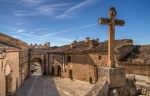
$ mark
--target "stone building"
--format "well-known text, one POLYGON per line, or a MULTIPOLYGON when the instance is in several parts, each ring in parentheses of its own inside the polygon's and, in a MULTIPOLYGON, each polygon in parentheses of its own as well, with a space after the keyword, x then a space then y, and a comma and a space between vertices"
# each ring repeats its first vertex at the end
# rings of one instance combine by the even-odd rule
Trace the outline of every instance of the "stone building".
MULTIPOLYGON (((99 39, 94 40, 90 40, 88 36, 85 41, 79 41, 81 42, 74 41, 69 45, 65 45, 58 48, 56 48, 47 52, 51 57, 51 67, 52 65, 51 71, 53 75, 57 75, 57 76, 62 72, 63 73, 63 77, 67 77, 68 78, 71 76, 76 79, 86 81, 88 81, 91 76, 93 80, 93 82, 97 82, 98 78, 98 68, 101 67, 107 66, 107 53, 108 47, 107 45, 108 41, 100 42, 99 43, 99 39), (61 68, 61 71, 60 70, 61 68)), ((123 48, 123 46, 131 46, 133 45, 133 41, 130 39, 125 39, 121 40, 115 40, 116 51, 119 48, 123 48)), ((130 48, 126 47, 123 52, 125 53, 117 53, 119 54, 114 56, 116 57, 116 63, 118 59, 123 57, 131 51, 132 47, 130 48), (120 54, 122 55, 119 55, 120 54)))
POLYGON ((0 85, 3 85, 1 86, 0 87, 0 96, 5 96, 6 94, 9 96, 13 95, 15 92, 21 85, 24 81, 27 76, 30 75, 43 75, 44 73, 47 74, 46 71, 47 69, 46 62, 48 62, 46 55, 47 50, 51 49, 50 48, 50 44, 51 43, 47 42, 43 45, 39 44, 41 45, 34 44, 36 45, 29 45, 26 43, 22 41, 4 34, 2 33, 0 33, 0 53, 4 50, 6 50, 7 53, 6 58, 1 58, 0 61, 1 65, 0 70, 0 85), (36 63, 36 67, 35 65, 36 63))
MULTIPOLYGON (((98 80, 98 68, 107 66, 108 41, 100 42, 99 39, 90 40, 89 36, 83 41, 78 41, 80 42, 74 41, 68 45, 64 45, 59 47, 55 46, 54 47, 50 47, 50 42, 46 42, 44 45, 40 44, 29 45, 26 43, 20 40, 11 37, 2 33, 0 33, 0 53, 5 49, 7 53, 7 54, 6 58, 2 59, 0 59, 0 86, 0 96, 5 96, 6 93, 9 96, 13 95, 15 92, 24 81, 25 79, 28 75, 51 75, 60 76, 68 78, 71 76, 75 79, 86 81, 88 81, 91 76, 95 84, 98 80)), ((126 68, 126 73, 129 74, 147 75, 150 76, 150 68, 149 63, 150 65, 150 45, 133 45, 133 40, 129 39, 123 39, 121 40, 115 40, 115 61, 116 66, 122 66, 126 68)))
POLYGON ((126 73, 129 74, 134 74, 141 75, 150 76, 150 45, 134 45, 129 47, 133 47, 129 54, 128 54, 123 58, 119 60, 119 66, 122 66, 126 68, 126 73))
POLYGON ((0 86, 1 91, 0 94, 1 94, 0 96, 5 96, 6 93, 9 96, 13 95, 14 93, 19 87, 21 85, 28 74, 28 50, 27 43, 21 41, 17 39, 11 37, 7 35, 0 33, 0 44, 1 52, 3 51, 1 50, 6 50, 7 54, 6 53, 6 58, 2 59, 1 57, 0 61, 1 60, 0 79, 1 79, 0 81, 2 82, 0 82, 2 86, 0 86))
POLYGON ((36 45, 38 44, 31 45, 33 44, 29 45, 29 51, 28 49, 29 53, 29 71, 30 69, 29 74, 37 75, 41 75, 48 74, 47 72, 48 68, 48 64, 47 66, 48 61, 48 57, 46 57, 46 53, 49 49, 50 51, 50 42, 46 42, 43 46, 42 44, 36 45))

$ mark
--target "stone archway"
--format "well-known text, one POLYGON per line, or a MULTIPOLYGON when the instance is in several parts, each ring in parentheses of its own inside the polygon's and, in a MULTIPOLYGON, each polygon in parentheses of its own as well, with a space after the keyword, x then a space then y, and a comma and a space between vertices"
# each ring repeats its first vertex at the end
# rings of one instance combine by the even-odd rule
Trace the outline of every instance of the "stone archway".
POLYGON ((30 70, 32 75, 42 75, 43 71, 42 73, 42 60, 40 58, 36 57, 31 60, 30 70))
POLYGON ((4 73, 5 75, 5 90, 6 96, 11 96, 12 94, 12 78, 13 80, 12 75, 13 72, 12 63, 9 61, 6 62, 4 73))

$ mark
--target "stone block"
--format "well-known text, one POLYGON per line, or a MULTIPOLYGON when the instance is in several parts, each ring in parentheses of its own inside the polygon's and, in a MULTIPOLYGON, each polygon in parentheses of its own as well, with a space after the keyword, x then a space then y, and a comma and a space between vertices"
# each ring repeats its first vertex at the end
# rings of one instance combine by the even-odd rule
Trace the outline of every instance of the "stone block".
POLYGON ((126 74, 125 76, 126 72, 125 74, 125 68, 120 67, 112 68, 104 67, 102 67, 98 69, 98 74, 99 80, 101 77, 105 77, 109 83, 109 87, 112 88, 117 87, 121 87, 126 85, 126 74))
POLYGON ((135 81, 135 74, 128 74, 130 75, 126 75, 126 79, 129 81, 135 81))
POLYGON ((146 82, 147 77, 145 76, 139 75, 135 75, 135 80, 138 81, 142 82, 146 82))

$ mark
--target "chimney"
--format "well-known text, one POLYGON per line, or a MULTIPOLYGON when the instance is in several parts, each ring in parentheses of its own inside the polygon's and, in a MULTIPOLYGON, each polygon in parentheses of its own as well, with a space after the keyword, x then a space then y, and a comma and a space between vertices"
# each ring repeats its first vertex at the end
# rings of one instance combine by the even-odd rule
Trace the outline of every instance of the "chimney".
POLYGON ((73 48, 73 43, 71 43, 70 47, 73 48))
POLYGON ((37 43, 35 43, 34 48, 37 48, 37 43))
POLYGON ((75 41, 74 39, 73 44, 77 43, 76 39, 75 41))
POLYGON ((87 38, 86 36, 86 42, 89 42, 90 41, 88 36, 87 38))
POLYGON ((98 44, 97 40, 90 40, 90 48, 93 46, 97 46, 98 44))
POLYGON ((97 43, 99 43, 99 38, 96 39, 97 43))
POLYGON ((45 48, 47 48, 47 44, 45 42, 44 47, 45 48))
POLYGON ((50 48, 50 42, 46 42, 47 46, 47 48, 50 48))

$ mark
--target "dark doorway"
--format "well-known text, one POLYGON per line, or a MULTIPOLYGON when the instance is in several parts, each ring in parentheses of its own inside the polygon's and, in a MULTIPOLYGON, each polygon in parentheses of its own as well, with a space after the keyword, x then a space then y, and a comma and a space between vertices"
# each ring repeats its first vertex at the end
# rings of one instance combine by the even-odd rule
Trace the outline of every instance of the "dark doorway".
POLYGON ((52 67, 52 71, 51 75, 54 76, 54 67, 52 67))
POLYGON ((98 70, 97 66, 94 66, 94 71, 95 83, 98 81, 98 70))
POLYGON ((10 75, 7 75, 6 78, 6 82, 5 80, 6 84, 5 82, 6 86, 6 91, 5 89, 6 93, 6 96, 11 96, 11 89, 12 79, 10 75))
POLYGON ((59 76, 61 71, 61 67, 59 66, 58 65, 57 72, 57 76, 59 76))
POLYGON ((72 75, 72 70, 69 70, 69 79, 72 75))

